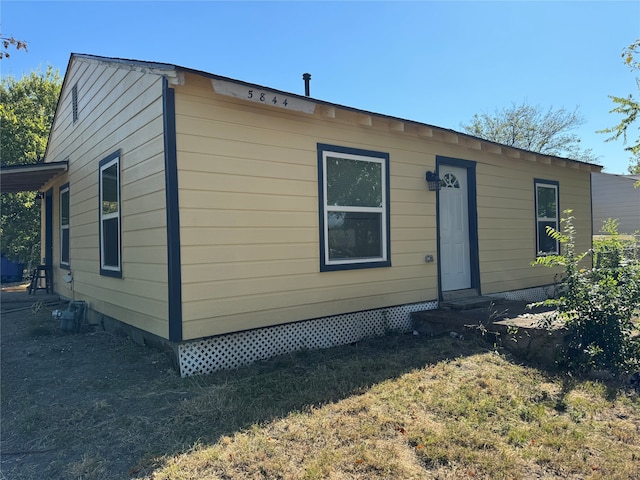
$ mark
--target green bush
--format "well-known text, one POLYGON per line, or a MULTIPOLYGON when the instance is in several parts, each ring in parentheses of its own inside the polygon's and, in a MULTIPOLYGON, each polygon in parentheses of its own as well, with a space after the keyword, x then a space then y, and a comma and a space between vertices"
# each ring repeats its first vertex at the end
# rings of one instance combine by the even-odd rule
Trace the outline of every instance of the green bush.
POLYGON ((628 252, 633 251, 627 242, 620 239, 615 221, 608 221, 602 230, 608 235, 604 239, 597 241, 589 251, 579 254, 575 252, 575 231, 571 211, 567 210, 561 222, 563 232, 547 227, 547 233, 562 244, 561 254, 539 257, 531 264, 551 267, 560 266, 565 270, 560 283, 560 298, 548 300, 542 303, 555 305, 559 318, 564 321, 568 331, 568 338, 559 360, 560 365, 572 371, 583 372, 605 370, 615 374, 635 371, 640 368, 640 340, 635 316, 640 313, 640 266, 637 260, 629 257, 628 252))

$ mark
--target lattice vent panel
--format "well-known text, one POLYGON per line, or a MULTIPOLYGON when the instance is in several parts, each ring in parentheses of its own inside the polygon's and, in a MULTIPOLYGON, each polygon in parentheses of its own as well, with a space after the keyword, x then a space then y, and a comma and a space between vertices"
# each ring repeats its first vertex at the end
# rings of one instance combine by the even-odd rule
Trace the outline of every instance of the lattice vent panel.
POLYGON ((179 345, 179 354, 180 372, 183 377, 199 374, 205 374, 221 369, 236 368, 263 359, 302 349, 317 349, 352 343, 367 337, 379 336, 390 330, 410 331, 412 327, 410 313, 415 311, 436 309, 438 304, 434 301, 424 303, 372 310, 317 319, 207 338, 179 345))

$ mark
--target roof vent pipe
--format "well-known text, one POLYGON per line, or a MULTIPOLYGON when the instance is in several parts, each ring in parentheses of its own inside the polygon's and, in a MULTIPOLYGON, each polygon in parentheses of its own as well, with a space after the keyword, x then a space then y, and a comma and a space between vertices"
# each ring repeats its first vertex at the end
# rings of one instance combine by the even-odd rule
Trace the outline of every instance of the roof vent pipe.
POLYGON ((304 73, 302 77, 305 83, 305 96, 309 97, 310 95, 310 84, 311 74, 307 73, 304 73))

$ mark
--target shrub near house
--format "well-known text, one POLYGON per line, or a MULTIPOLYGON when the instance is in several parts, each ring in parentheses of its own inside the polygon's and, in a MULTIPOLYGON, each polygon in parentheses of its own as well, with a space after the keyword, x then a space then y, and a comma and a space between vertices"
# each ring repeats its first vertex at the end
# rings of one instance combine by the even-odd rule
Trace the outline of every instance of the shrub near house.
POLYGON ((563 233, 547 227, 548 234, 563 245, 563 253, 537 258, 533 265, 562 266, 564 271, 560 298, 544 302, 557 306, 560 318, 565 321, 569 331, 568 340, 559 363, 571 370, 583 372, 606 370, 614 374, 634 372, 640 368, 640 340, 637 316, 640 312, 640 265, 637 260, 630 259, 626 253, 633 251, 626 242, 619 238, 615 221, 608 220, 603 230, 609 236, 593 244, 593 249, 580 254, 575 253, 575 232, 571 210, 567 210, 562 221, 563 233), (595 267, 591 269, 582 268, 582 261, 590 255, 595 267))

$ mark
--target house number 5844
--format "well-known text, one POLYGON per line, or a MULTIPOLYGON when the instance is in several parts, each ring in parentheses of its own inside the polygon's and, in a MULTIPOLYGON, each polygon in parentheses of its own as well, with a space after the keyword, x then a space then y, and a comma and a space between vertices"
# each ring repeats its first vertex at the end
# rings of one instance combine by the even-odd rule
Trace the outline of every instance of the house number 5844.
POLYGON ((286 107, 288 104, 288 98, 284 97, 280 99, 275 95, 268 94, 264 92, 257 92, 251 89, 247 93, 247 98, 252 100, 261 102, 266 103, 272 103, 273 105, 277 105, 286 107))
POLYGON ((215 78, 211 81, 214 89, 217 94, 229 96, 246 101, 253 102, 285 109, 309 114, 313 114, 315 109, 315 102, 295 96, 290 96, 282 92, 272 91, 255 86, 252 86, 215 78))

